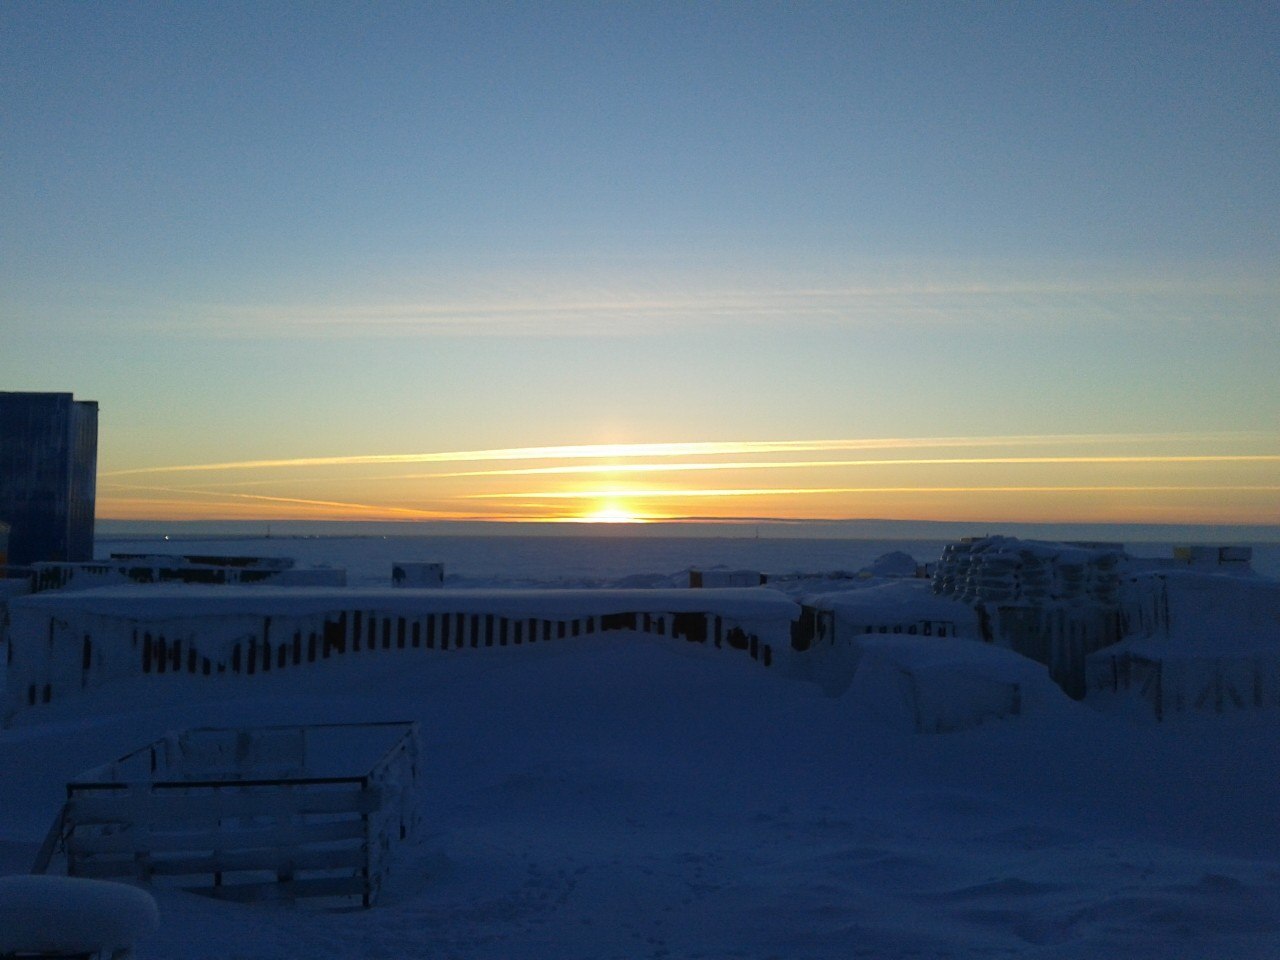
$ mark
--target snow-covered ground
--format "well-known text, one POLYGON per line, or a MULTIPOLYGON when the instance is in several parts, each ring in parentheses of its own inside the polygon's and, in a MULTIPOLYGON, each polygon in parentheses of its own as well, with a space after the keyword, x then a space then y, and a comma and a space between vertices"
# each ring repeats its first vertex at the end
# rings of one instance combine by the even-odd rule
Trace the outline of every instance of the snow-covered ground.
MULTIPOLYGON (((1280 717, 1268 712, 1138 725, 1057 696, 1030 713, 950 734, 921 735, 865 709, 853 690, 835 699, 728 651, 620 633, 517 648, 397 651, 373 662, 339 658, 298 672, 209 679, 177 675, 141 678, 21 714, 0 736, 0 874, 27 870, 74 774, 188 726, 413 719, 423 725, 422 827, 397 860, 377 907, 331 914, 279 904, 234 905, 158 888, 162 924, 138 946, 140 958, 456 957, 460 958, 821 957, 1262 958, 1280 956, 1280 717)), ((605 540, 559 556, 547 543, 459 545, 301 540, 200 542, 199 551, 286 555, 349 567, 352 585, 386 583, 392 560, 443 560, 455 586, 540 581, 560 586, 641 577, 658 584, 690 565, 761 569, 772 572, 859 570, 891 546, 743 540, 697 544, 697 556, 659 540, 612 555, 605 540)), ((928 545, 900 546, 921 561, 937 557, 928 545)))

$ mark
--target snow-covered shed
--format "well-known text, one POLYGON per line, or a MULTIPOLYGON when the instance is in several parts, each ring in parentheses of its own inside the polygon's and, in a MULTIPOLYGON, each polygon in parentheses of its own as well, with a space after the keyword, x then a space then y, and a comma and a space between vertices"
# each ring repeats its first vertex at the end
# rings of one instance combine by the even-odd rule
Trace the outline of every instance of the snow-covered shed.
POLYGON ((689 587, 694 588, 723 588, 760 586, 767 582, 766 575, 757 570, 716 568, 703 570, 692 567, 689 571, 689 587))
POLYGON ((815 610, 814 645, 848 645, 868 634, 902 634, 944 638, 961 636, 976 637, 977 616, 969 606, 951 599, 934 595, 928 582, 922 579, 902 579, 846 591, 816 594, 806 599, 805 605, 815 610))
POLYGON ((1280 582, 1259 577, 1189 571, 1146 573, 1132 578, 1124 588, 1123 618, 1127 637, 1123 642, 1090 655, 1087 666, 1088 698, 1116 706, 1137 705, 1158 719, 1177 713, 1199 711, 1222 712, 1280 706, 1280 582))
POLYGON ((977 616, 972 608, 952 599, 935 596, 926 580, 902 579, 844 591, 814 594, 805 598, 800 619, 792 637, 792 649, 804 653, 805 675, 832 691, 844 689, 852 677, 867 640, 877 636, 916 636, 930 640, 946 641, 960 637, 977 638, 977 616))
POLYGON ((1040 665, 1011 651, 970 639, 941 640, 917 636, 876 634, 862 640, 857 663, 844 698, 855 715, 871 717, 904 730, 919 733, 945 733, 968 729, 991 721, 1044 712, 1069 702, 1040 665))

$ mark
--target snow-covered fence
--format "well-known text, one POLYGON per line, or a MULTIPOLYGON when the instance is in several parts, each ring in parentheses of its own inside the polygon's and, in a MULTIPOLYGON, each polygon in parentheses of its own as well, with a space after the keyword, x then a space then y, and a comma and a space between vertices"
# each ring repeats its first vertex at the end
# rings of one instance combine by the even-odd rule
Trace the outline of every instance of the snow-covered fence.
POLYGON ((63 834, 69 875, 93 878, 128 878, 146 882, 161 880, 221 898, 240 900, 317 897, 359 898, 365 907, 373 903, 387 873, 392 849, 412 832, 417 815, 418 735, 416 723, 370 724, 191 730, 169 736, 69 782, 63 834))
POLYGON ((1163 645, 1157 642, 1144 641, 1101 651, 1089 659, 1088 681, 1090 697, 1123 696, 1144 704, 1157 721, 1179 713, 1223 713, 1280 707, 1280 646, 1272 644, 1250 650, 1193 650, 1184 645, 1163 645))
POLYGON ((114 679, 142 675, 249 675, 293 668, 340 656, 370 656, 397 649, 446 650, 485 647, 510 647, 617 631, 632 632, 741 651, 766 667, 789 655, 790 624, 798 617, 798 606, 786 596, 767 589, 711 590, 602 590, 462 591, 398 589, 320 590, 273 588, 147 586, 70 593, 46 592, 11 602, 11 649, 4 717, 114 679))

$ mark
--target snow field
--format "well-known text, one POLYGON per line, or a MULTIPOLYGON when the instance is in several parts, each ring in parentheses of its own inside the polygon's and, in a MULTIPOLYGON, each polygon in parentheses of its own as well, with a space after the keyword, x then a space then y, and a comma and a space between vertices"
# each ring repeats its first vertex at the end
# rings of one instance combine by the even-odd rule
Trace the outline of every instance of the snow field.
MULTIPOLYGON (((423 782, 418 833, 399 853, 375 909, 334 914, 281 904, 237 905, 157 887, 162 925, 138 945, 140 958, 648 958, 1152 958, 1267 958, 1280 955, 1280 758, 1273 712, 1129 724, 1053 693, 1027 712, 943 735, 919 735, 852 694, 828 698, 816 685, 787 679, 735 652, 617 632, 519 648, 412 651, 319 663, 302 671, 219 678, 137 677, 23 714, 0 734, 0 873, 26 870, 73 776, 175 730, 196 726, 416 720, 421 724, 423 782)), ((597 573, 544 556, 541 577, 558 585, 666 585, 663 576, 619 571, 678 568, 607 557, 607 545, 590 545, 597 573)), ((403 544, 368 542, 349 568, 389 575, 378 549, 405 556, 403 544)), ((727 565, 777 571, 748 544, 727 565)), ((340 544, 303 541, 318 559, 342 562, 340 544)), ((795 570, 837 569, 833 553, 808 562, 797 552, 795 570)), ((919 655, 914 641, 883 640, 895 660, 919 655)), ((468 585, 510 583, 491 574, 476 561, 468 585)), ((536 577, 532 553, 512 568, 536 577)), ((715 558, 689 556, 689 564, 710 566, 715 558)), ((273 552, 241 542, 239 552, 273 552)))
POLYGON ((1274 720, 1139 728, 1119 726, 1074 703, 1049 716, 1002 720, 948 736, 922 737, 862 716, 854 700, 826 698, 812 685, 782 680, 741 657, 691 645, 684 649, 620 634, 514 650, 466 650, 430 658, 396 654, 374 663, 329 662, 304 673, 235 678, 218 684, 133 682, 31 715, 0 735, 0 768, 39 773, 0 781, 5 868, 21 870, 61 798, 61 784, 102 756, 118 755, 168 729, 209 724, 417 719, 422 725, 424 773, 420 833, 395 862, 377 908, 329 915, 281 905, 238 906, 158 888, 162 928, 140 945, 139 957, 836 957, 859 956, 996 957, 1264 957, 1280 948, 1280 850, 1274 720))

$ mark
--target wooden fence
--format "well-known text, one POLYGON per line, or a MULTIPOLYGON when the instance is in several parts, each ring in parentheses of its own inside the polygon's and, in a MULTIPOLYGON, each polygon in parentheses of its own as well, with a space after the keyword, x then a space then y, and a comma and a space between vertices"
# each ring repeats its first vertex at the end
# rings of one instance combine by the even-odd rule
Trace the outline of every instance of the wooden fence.
POLYGON ((395 846, 411 834, 417 817, 418 731, 416 722, 231 729, 195 729, 152 744, 68 783, 62 836, 70 876, 171 882, 188 889, 226 899, 358 898, 365 907, 373 903, 385 878, 395 846), (364 770, 335 771, 335 758, 343 758, 364 770), (354 757, 366 753, 364 764, 354 757))

